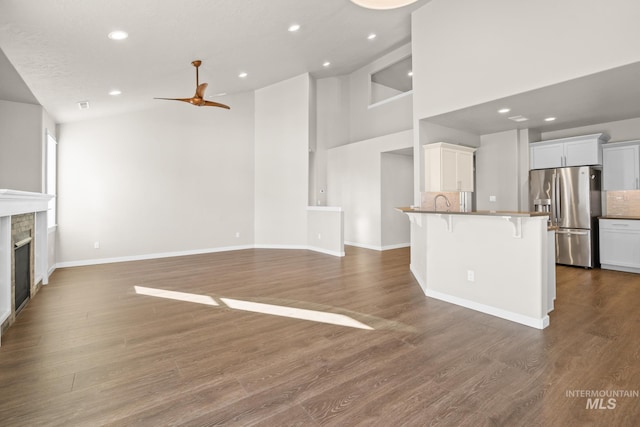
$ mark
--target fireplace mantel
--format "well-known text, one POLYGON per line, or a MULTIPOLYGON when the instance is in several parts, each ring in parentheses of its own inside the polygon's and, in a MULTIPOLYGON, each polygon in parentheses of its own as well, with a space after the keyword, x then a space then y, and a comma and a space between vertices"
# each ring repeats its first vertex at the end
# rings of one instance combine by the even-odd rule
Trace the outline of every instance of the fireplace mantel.
POLYGON ((11 234, 11 216, 28 213, 35 213, 34 260, 34 269, 36 284, 41 280, 43 285, 48 283, 48 250, 47 217, 48 202, 55 196, 46 194, 4 189, 0 189, 0 326, 11 314, 11 254, 13 250, 11 234))
POLYGON ((15 215, 24 213, 28 213, 46 211, 48 207, 48 203, 54 196, 46 194, 6 189, 0 189, 0 217, 15 215))

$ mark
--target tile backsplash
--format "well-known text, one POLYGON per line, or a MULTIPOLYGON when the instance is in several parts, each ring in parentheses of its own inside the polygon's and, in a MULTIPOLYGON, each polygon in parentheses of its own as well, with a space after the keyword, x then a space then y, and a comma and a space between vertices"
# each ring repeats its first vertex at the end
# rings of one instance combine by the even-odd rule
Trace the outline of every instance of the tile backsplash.
POLYGON ((454 212, 459 212, 462 210, 460 204, 460 192, 422 192, 421 203, 421 208, 427 210, 447 211, 454 212), (434 209, 434 201, 437 195, 444 195, 448 199, 450 203, 449 207, 446 206, 446 201, 442 198, 437 199, 437 207, 438 208, 434 209))
POLYGON ((640 190, 629 190, 625 191, 606 191, 606 216, 613 216, 640 217, 640 190))

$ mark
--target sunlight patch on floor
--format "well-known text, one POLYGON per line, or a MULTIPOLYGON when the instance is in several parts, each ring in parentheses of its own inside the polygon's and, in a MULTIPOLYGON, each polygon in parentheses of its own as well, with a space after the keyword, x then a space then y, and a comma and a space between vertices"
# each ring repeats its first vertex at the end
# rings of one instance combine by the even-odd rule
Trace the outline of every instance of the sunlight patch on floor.
POLYGON ((313 321, 362 329, 373 330, 371 327, 345 315, 321 311, 311 310, 261 303, 225 298, 220 299, 229 307, 233 309, 279 316, 313 321))
POLYGON ((162 298, 196 303, 213 306, 220 306, 211 296, 167 290, 138 286, 134 286, 135 291, 137 294, 157 297, 162 298))
MULTIPOLYGON (((219 298, 221 302, 229 308, 237 310, 265 314, 311 321, 368 330, 375 329, 346 315, 316 310, 304 309, 272 304, 261 303, 227 298, 219 298)), ((212 306, 221 306, 213 297, 205 295, 166 290, 139 286, 133 286, 136 294, 181 301, 197 303, 212 306)))

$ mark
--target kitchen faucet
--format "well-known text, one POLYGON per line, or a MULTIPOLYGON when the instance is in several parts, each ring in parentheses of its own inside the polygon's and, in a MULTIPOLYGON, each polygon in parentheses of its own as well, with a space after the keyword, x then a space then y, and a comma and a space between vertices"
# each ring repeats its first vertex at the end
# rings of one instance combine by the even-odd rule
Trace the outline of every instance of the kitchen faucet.
MULTIPOLYGON (((437 202, 438 198, 442 197, 444 198, 446 203, 446 207, 448 208, 452 205, 451 204, 447 197, 443 194, 438 194, 434 199, 434 211, 437 211, 437 202)), ((449 211, 449 209, 446 210, 449 211)))

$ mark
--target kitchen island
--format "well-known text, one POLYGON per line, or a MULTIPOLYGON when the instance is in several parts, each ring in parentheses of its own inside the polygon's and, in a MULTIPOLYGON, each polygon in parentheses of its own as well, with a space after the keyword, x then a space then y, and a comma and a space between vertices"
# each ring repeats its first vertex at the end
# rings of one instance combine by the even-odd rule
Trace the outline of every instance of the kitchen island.
POLYGON ((555 243, 553 231, 547 227, 548 215, 544 213, 483 211, 477 212, 451 212, 433 211, 416 208, 397 208, 409 216, 411 223, 411 271, 427 296, 452 303, 539 329, 547 327, 549 323, 548 313, 552 310, 555 297, 555 243))

